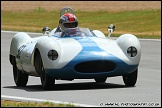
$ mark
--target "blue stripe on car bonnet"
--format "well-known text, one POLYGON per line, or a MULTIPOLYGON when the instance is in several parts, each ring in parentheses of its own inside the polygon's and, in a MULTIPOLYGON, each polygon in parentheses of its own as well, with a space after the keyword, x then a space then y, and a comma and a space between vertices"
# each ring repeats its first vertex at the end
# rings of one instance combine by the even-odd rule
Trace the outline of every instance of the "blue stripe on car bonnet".
POLYGON ((91 37, 74 37, 74 39, 80 43, 82 47, 82 50, 81 51, 72 61, 74 60, 76 63, 76 60, 82 61, 95 60, 99 59, 100 60, 105 59, 105 57, 109 55, 110 57, 110 54, 109 54, 100 48, 98 46, 92 39, 89 38, 91 37))

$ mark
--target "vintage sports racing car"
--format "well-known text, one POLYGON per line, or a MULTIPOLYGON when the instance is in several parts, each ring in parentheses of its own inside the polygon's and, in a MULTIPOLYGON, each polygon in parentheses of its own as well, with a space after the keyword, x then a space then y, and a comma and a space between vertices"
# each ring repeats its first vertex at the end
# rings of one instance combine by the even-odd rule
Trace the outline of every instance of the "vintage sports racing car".
MULTIPOLYGON (((28 80, 28 76, 33 76, 40 77, 43 89, 52 89, 54 86, 55 80, 61 79, 62 80, 87 79, 94 79, 97 83, 106 82, 107 77, 122 76, 124 82, 126 86, 133 86, 136 84, 138 69, 139 64, 141 56, 141 48, 140 43, 137 37, 131 34, 124 34, 120 36, 116 39, 111 39, 110 37, 111 33, 115 30, 115 27, 112 23, 108 28, 108 37, 105 36, 101 31, 97 30, 92 30, 88 28, 72 27, 74 28, 68 27, 64 30, 58 30, 58 27, 57 27, 50 31, 49 27, 44 27, 42 30, 45 35, 37 37, 31 38, 27 33, 21 32, 17 33, 12 39, 10 47, 9 59, 11 64, 13 65, 13 72, 14 80, 17 86, 26 86, 28 80)), ((60 12, 60 17, 65 14, 66 14, 64 17, 69 17, 66 13, 74 14, 74 11, 69 7, 64 7, 60 12)))

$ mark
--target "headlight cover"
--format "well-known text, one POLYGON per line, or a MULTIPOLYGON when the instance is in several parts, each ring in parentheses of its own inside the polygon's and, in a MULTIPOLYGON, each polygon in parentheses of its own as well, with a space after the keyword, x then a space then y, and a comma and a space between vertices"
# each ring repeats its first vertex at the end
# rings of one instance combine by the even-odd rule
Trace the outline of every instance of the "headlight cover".
POLYGON ((134 46, 130 46, 127 50, 127 54, 131 57, 135 57, 137 54, 137 50, 134 46))
POLYGON ((48 53, 48 58, 51 60, 56 60, 58 58, 58 54, 56 50, 50 50, 48 53))

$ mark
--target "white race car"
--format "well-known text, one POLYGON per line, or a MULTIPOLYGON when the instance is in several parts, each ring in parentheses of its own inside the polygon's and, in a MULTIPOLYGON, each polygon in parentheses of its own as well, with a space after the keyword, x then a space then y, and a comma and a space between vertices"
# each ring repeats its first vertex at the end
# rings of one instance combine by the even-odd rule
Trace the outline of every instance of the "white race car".
MULTIPOLYGON (((16 34, 12 39, 10 47, 10 51, 9 58, 10 62, 13 66, 13 72, 14 80, 17 86, 26 86, 28 79, 28 75, 33 76, 40 77, 43 89, 52 89, 54 86, 55 80, 59 79, 63 80, 84 79, 94 79, 98 83, 105 82, 108 77, 123 76, 123 80, 126 86, 133 86, 136 84, 138 69, 139 64, 141 56, 141 48, 140 43, 137 37, 131 34, 124 34, 120 36, 116 39, 111 39, 110 37, 111 33, 115 30, 115 25, 114 27, 112 23, 108 28, 108 37, 105 36, 101 31, 97 30, 92 30, 88 28, 78 28, 80 27, 66 29, 64 32, 57 32, 55 27, 50 33, 50 29, 47 27, 42 28, 44 35, 42 36, 31 38, 28 34, 24 32, 20 32, 16 34)), ((60 16, 70 10, 73 14, 73 10, 69 7, 64 7, 60 12, 60 16)))

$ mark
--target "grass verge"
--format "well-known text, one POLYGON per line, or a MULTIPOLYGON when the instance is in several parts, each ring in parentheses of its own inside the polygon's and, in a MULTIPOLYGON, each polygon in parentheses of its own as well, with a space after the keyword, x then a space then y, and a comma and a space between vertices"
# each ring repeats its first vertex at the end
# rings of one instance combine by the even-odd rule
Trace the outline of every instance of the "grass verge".
MULTIPOLYGON (((79 22, 79 26, 81 27, 85 27, 102 31, 106 36, 107 32, 107 29, 108 25, 113 24, 117 27, 114 33, 113 32, 114 36, 119 36, 120 34, 129 33, 136 35, 137 37, 148 38, 161 38, 161 10, 144 10, 138 11, 140 10, 136 11, 127 11, 117 12, 97 11, 88 12, 80 11, 75 11, 75 15, 77 16, 79 22)), ((24 31, 27 32, 41 32, 42 28, 45 26, 47 26, 52 29, 58 25, 59 17, 59 12, 54 10, 52 11, 47 11, 43 8, 40 7, 33 10, 34 11, 20 12, 15 12, 1 11, 1 29, 4 30, 24 31)))
POLYGON ((36 102, 25 102, 15 101, 5 100, 1 100, 1 107, 77 107, 70 103, 68 104, 55 104, 51 102, 44 102, 40 103, 36 102))

